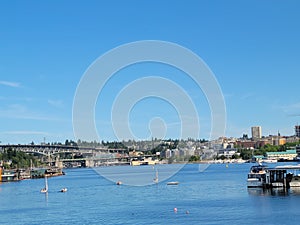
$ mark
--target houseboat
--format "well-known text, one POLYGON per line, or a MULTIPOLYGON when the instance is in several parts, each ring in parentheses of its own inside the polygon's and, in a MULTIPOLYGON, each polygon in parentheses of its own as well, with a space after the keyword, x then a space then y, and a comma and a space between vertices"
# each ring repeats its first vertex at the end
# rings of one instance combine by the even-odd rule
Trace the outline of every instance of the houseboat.
POLYGON ((17 170, 13 170, 3 169, 0 166, 0 182, 18 181, 19 179, 18 175, 18 171, 17 170))

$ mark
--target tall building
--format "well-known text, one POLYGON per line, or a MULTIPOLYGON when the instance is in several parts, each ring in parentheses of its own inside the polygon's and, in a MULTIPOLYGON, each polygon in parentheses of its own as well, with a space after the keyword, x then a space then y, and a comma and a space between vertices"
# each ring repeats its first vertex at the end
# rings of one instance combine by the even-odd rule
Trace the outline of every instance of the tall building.
POLYGON ((260 139, 262 137, 261 126, 253 126, 255 127, 251 127, 252 139, 260 139))
POLYGON ((300 125, 296 125, 295 128, 295 136, 300 137, 300 125))

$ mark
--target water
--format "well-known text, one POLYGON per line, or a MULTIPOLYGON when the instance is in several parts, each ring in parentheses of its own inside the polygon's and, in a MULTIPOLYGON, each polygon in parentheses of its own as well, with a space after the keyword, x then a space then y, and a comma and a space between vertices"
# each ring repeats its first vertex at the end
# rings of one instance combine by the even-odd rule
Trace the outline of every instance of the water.
MULTIPOLYGON (((246 177, 251 164, 229 164, 228 169, 224 164, 212 165, 203 170, 198 164, 187 165, 175 175, 168 180, 162 182, 157 185, 137 186, 117 185, 113 182, 102 177, 94 169, 73 169, 65 170, 67 175, 48 179, 49 189, 49 194, 41 194, 40 190, 44 185, 44 180, 42 179, 0 184, 0 224, 123 224, 237 224, 299 224, 300 208, 300 191, 290 191, 286 193, 280 191, 264 192, 259 189, 248 190, 246 186, 246 177), (166 181, 180 181, 179 185, 171 186, 166 185, 166 181), (58 192, 64 186, 69 190, 65 193, 58 192), (173 212, 176 207, 178 212, 173 212)), ((148 167, 133 167, 138 171, 142 171, 148 167)), ((123 170, 133 170, 128 167, 119 167, 123 170)), ((172 168, 172 165, 165 165, 166 168, 172 168)))

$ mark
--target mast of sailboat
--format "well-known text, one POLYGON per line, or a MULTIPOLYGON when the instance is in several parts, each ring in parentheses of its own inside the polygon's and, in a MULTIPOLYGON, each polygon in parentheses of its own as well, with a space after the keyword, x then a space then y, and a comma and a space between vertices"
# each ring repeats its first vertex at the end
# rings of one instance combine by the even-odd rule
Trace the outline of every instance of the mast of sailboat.
POLYGON ((48 190, 48 185, 47 176, 45 176, 45 188, 47 192, 48 190))

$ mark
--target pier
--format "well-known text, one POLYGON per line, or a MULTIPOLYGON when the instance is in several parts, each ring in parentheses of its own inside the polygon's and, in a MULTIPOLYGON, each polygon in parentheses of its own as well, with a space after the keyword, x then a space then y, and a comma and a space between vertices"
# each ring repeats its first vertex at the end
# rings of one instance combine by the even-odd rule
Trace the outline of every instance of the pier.
POLYGON ((294 188, 295 187, 300 188, 300 165, 286 165, 282 166, 277 166, 273 168, 266 168, 265 178, 263 180, 263 188, 269 189, 274 188, 279 188, 288 189, 292 187, 294 188))

